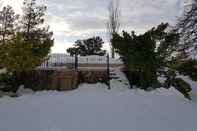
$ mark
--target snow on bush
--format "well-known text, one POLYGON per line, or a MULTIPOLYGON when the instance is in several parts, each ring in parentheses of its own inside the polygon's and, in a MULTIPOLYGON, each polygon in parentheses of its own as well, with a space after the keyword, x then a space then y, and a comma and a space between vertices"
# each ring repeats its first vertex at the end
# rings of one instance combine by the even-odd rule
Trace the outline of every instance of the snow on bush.
POLYGON ((33 90, 29 89, 25 89, 23 85, 21 85, 18 90, 17 89, 16 95, 19 96, 30 94, 33 94, 35 92, 33 90))
POLYGON ((4 69, 0 69, 0 74, 2 74, 7 73, 7 72, 6 68, 2 68, 4 69))

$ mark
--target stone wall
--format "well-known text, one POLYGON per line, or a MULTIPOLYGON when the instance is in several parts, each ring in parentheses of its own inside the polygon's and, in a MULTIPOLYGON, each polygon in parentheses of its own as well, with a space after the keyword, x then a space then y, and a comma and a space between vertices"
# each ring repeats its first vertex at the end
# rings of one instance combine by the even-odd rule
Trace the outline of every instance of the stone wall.
POLYGON ((79 74, 79 82, 82 83, 93 83, 102 82, 106 82, 107 76, 107 75, 106 71, 80 71, 79 74))
POLYGON ((93 70, 91 71, 80 71, 76 72, 72 70, 66 70, 63 69, 59 70, 38 70, 34 71, 27 75, 26 76, 26 83, 25 87, 32 88, 30 89, 37 90, 56 90, 63 91, 76 89, 80 83, 95 83, 100 82, 105 83, 107 79, 107 75, 106 71, 93 70))

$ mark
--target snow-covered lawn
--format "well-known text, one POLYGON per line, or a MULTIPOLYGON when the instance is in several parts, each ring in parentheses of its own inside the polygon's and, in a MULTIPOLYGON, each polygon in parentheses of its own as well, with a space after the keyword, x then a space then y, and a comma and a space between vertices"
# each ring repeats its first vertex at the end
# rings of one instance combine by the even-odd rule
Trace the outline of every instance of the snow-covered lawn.
POLYGON ((0 99, 0 131, 197 131, 197 102, 189 101, 184 98, 174 90, 168 90, 162 89, 148 93, 140 90, 123 90, 113 89, 109 92, 103 84, 98 84, 96 85, 83 85, 77 90, 69 92, 41 92, 30 95, 22 96, 18 98, 13 98, 5 97, 0 99))
POLYGON ((113 79, 112 90, 107 90, 106 86, 102 84, 97 84, 91 85, 85 84, 81 85, 79 89, 68 92, 57 92, 53 91, 43 92, 39 92, 15 98, 6 97, 0 98, 0 131, 197 131, 197 101, 190 101, 184 98, 183 96, 173 89, 168 90, 162 89, 150 92, 145 92, 137 89, 129 90, 125 84, 126 80, 122 77, 122 85, 113 79))

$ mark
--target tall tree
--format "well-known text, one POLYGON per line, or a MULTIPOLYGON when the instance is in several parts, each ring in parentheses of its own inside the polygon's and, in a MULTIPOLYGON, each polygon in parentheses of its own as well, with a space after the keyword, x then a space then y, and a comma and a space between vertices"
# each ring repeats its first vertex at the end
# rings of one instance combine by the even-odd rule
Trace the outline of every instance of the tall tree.
POLYGON ((44 18, 47 7, 43 5, 40 6, 36 5, 36 0, 24 0, 23 5, 24 5, 23 8, 23 12, 24 14, 22 18, 22 28, 24 32, 25 32, 27 36, 25 36, 29 39, 31 38, 29 38, 32 34, 32 32, 34 32, 39 29, 39 25, 42 25, 44 22, 44 18))
POLYGON ((25 78, 23 78, 24 74, 25 74, 36 67, 40 65, 41 65, 46 57, 50 51, 51 46, 53 45, 52 32, 49 31, 49 27, 48 26, 44 26, 44 19, 46 8, 46 6, 41 5, 37 5, 36 0, 24 0, 23 13, 20 29, 16 31, 14 36, 7 42, 5 43, 9 43, 1 46, 0 51, 0 62, 1 66, 7 69, 8 74, 9 78, 13 79, 14 80, 13 84, 8 82, 7 84, 13 86, 13 85, 17 87, 22 84, 24 84, 24 82, 25 78))
MULTIPOLYGON (((19 71, 20 73, 23 69, 25 72, 26 68, 30 69, 34 68, 42 63, 50 51, 51 46, 53 45, 52 32, 48 32, 49 28, 43 26, 46 7, 44 6, 37 6, 35 0, 25 0, 23 10, 24 10, 22 18, 22 25, 19 31, 14 31, 15 35, 11 36, 9 41, 5 42, 9 44, 6 44, 1 46, 0 51, 0 63, 2 67, 9 69, 10 72, 14 71, 15 72, 19 71), (24 55, 23 57, 21 52, 27 53, 25 56, 24 55), (29 58, 29 61, 24 59, 25 58, 29 58), (28 66, 24 68, 23 64, 24 65, 28 66), (27 47, 23 45, 28 44, 27 47)), ((12 31, 13 24, 6 23, 5 25, 10 25, 7 27, 9 27, 6 31, 9 29, 12 31)), ((15 19, 11 19, 10 15, 8 15, 8 18, 12 20, 10 20, 11 22, 15 19)), ((13 12, 12 11, 9 7, 10 12, 13 12)))
POLYGON ((180 34, 181 34, 180 51, 183 53, 188 54, 186 55, 193 53, 193 55, 197 55, 197 0, 192 0, 192 3, 189 4, 185 6, 185 9, 183 14, 179 19, 178 23, 177 24, 177 29, 180 34))
POLYGON ((67 52, 72 56, 76 53, 82 56, 95 55, 100 55, 102 56, 106 54, 106 51, 104 50, 102 50, 103 43, 104 43, 102 39, 99 37, 91 37, 93 38, 89 38, 84 40, 80 40, 76 41, 74 47, 70 48, 67 49, 67 52))
POLYGON ((3 7, 2 11, 0 11, 0 42, 3 44, 7 43, 6 42, 6 40, 10 39, 13 34, 14 36, 14 32, 15 28, 14 25, 17 19, 18 19, 18 15, 15 15, 15 13, 11 6, 5 6, 7 7, 3 7))
POLYGON ((111 40, 112 40, 113 34, 119 33, 118 32, 120 26, 120 22, 119 18, 121 13, 119 5, 119 0, 111 0, 108 7, 109 15, 109 19, 107 23, 107 28, 109 37, 111 50, 111 55, 113 59, 115 56, 115 50, 113 44, 111 40))
POLYGON ((49 32, 49 26, 43 26, 44 24, 44 18, 47 7, 43 5, 37 5, 36 0, 24 0, 23 13, 24 13, 22 17, 22 31, 26 40, 31 42, 28 43, 32 43, 32 50, 34 54, 42 58, 46 57, 50 51, 51 46, 53 45, 53 41, 52 37, 53 33, 51 32, 49 32))

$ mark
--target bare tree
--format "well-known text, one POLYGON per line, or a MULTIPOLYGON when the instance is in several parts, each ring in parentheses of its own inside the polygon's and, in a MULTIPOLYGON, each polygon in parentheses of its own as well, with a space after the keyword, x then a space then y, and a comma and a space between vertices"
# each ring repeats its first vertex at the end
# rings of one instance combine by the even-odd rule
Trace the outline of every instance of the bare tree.
POLYGON ((3 2, 0 0, 0 7, 2 7, 3 2))
POLYGON ((182 39, 180 51, 186 54, 190 54, 192 53, 197 54, 197 0, 193 0, 191 4, 186 5, 184 12, 184 13, 181 18, 180 16, 177 26, 177 29, 180 34, 182 39))
POLYGON ((107 24, 107 28, 109 37, 111 50, 111 55, 113 59, 115 56, 115 49, 114 51, 113 42, 112 44, 111 40, 113 36, 113 34, 118 33, 119 28, 120 26, 120 22, 119 18, 121 13, 119 4, 119 0, 111 0, 108 7, 109 14, 109 18, 107 24))

